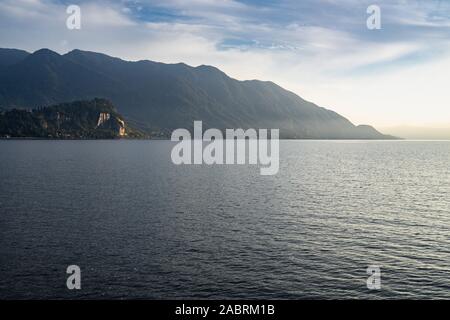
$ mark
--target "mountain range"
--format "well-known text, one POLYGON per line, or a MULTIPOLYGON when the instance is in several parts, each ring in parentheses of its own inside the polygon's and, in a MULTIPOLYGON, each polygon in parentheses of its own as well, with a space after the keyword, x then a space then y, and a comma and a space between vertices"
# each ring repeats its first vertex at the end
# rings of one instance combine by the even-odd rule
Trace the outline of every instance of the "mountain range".
POLYGON ((170 136, 170 132, 177 128, 192 129, 194 120, 203 120, 203 129, 210 128, 224 129, 229 128, 280 128, 280 138, 317 139, 392 139, 393 137, 382 134, 372 127, 367 125, 356 126, 347 119, 333 111, 318 106, 279 86, 272 82, 255 80, 240 81, 230 77, 215 67, 203 65, 196 67, 189 66, 183 63, 167 64, 147 60, 139 61, 127 61, 100 53, 74 50, 62 55, 48 49, 41 49, 32 53, 15 49, 0 49, 0 108, 8 110, 14 108, 35 108, 79 100, 91 100, 95 98, 109 99, 132 126, 152 135, 170 136))

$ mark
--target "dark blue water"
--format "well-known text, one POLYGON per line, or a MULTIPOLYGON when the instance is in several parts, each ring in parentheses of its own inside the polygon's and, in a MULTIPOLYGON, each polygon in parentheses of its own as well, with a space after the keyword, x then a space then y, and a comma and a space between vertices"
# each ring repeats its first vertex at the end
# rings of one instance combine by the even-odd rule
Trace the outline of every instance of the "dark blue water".
POLYGON ((290 299, 315 298, 450 298, 450 142, 418 142, 282 141, 280 149, 280 172, 274 176, 260 176, 258 166, 237 165, 225 166, 174 166, 170 159, 172 143, 163 141, 0 141, 0 298, 286 298, 290 299), (81 267, 81 290, 70 291, 66 287, 66 267, 72 263, 81 267), (369 290, 366 285, 366 267, 378 264, 381 268, 381 290, 369 290))

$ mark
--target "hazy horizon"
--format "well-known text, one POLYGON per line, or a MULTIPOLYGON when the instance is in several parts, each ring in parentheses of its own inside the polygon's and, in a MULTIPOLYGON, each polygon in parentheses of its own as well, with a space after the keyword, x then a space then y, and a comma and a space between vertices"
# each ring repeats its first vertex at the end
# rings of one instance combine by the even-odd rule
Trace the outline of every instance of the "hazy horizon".
POLYGON ((439 125, 434 126, 425 126, 427 125, 419 126, 411 126, 403 125, 405 126, 382 127, 377 128, 382 132, 386 134, 392 135, 406 139, 415 140, 450 140, 450 125, 439 125))

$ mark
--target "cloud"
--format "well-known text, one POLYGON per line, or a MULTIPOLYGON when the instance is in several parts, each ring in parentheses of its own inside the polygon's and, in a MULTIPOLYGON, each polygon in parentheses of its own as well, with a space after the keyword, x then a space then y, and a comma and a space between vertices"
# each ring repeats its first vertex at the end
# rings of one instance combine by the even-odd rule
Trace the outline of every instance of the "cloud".
POLYGON ((118 8, 109 7, 104 5, 92 3, 88 3, 83 6, 82 13, 82 17, 83 25, 88 28, 95 27, 122 27, 137 26, 137 23, 135 22, 127 16, 127 12, 123 7, 121 12, 118 8))

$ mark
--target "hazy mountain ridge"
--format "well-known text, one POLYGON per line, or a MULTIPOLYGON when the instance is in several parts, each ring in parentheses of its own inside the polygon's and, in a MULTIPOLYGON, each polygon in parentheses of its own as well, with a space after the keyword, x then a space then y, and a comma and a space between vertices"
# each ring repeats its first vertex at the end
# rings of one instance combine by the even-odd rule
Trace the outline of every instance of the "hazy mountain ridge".
POLYGON ((0 49, 0 68, 9 66, 19 62, 26 58, 29 54, 28 52, 22 50, 14 49, 0 49))
POLYGON ((271 82, 254 80, 240 81, 231 78, 217 68, 205 65, 192 67, 182 63, 176 64, 166 64, 146 60, 134 62, 126 61, 99 53, 74 50, 64 55, 60 55, 48 49, 42 49, 28 55, 19 50, 14 58, 14 52, 0 50, 0 108, 31 108, 76 100, 92 99, 98 97, 109 99, 130 122, 149 132, 156 131, 169 132, 176 128, 191 128, 194 120, 202 120, 204 128, 212 127, 221 129, 230 128, 279 128, 281 138, 332 139, 388 139, 393 137, 383 135, 370 126, 355 126, 350 121, 336 113, 311 103, 271 82))

